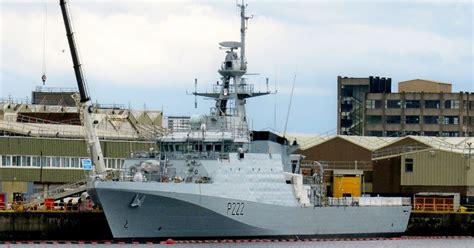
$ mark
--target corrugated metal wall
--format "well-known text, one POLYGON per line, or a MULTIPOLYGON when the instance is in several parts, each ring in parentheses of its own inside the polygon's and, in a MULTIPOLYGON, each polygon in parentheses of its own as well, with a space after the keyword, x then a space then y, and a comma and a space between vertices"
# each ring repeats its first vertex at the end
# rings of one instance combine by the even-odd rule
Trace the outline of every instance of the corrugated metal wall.
MULTIPOLYGON (((17 155, 32 155, 57 156, 88 157, 85 141, 77 139, 54 139, 42 138, 20 137, 0 137, 0 154, 17 155)), ((101 141, 101 144, 104 156, 110 158, 125 158, 129 156, 131 152, 149 150, 149 148, 155 146, 153 142, 137 141, 101 141)))
POLYGON ((87 156, 86 144, 84 140, 56 139, 16 137, 0 137, 0 154, 17 155, 40 155, 41 153, 45 156, 68 156, 83 157, 87 156))
MULTIPOLYGON (((0 155, 15 155, 52 156, 79 157, 88 157, 86 145, 84 140, 76 139, 59 139, 43 138, 21 137, 0 137, 0 155)), ((36 182, 61 183, 77 181, 85 178, 84 171, 76 169, 68 169, 36 168, 30 168, 20 167, 16 168, 8 167, 4 168, 0 167, 0 181, 13 181, 36 182)), ((104 157, 109 158, 125 158, 129 157, 131 152, 142 151, 146 151, 155 146, 154 142, 136 141, 101 141, 104 157)))
POLYGON ((462 154, 436 150, 429 151, 424 151, 408 154, 401 155, 401 185, 407 186, 411 185, 428 186, 461 186, 474 185, 473 183, 474 175, 473 168, 468 169, 468 158, 462 154), (409 158, 413 159, 413 172, 405 172, 405 159, 409 158))
POLYGON ((370 150, 339 137, 337 137, 322 143, 316 145, 300 152, 302 154, 309 160, 326 161, 366 161, 371 161, 372 157, 372 153, 370 150))
POLYGON ((13 168, 0 168, 0 181, 12 181, 35 182, 58 183, 72 182, 81 180, 86 178, 83 170, 73 169, 50 169, 30 168, 13 168))

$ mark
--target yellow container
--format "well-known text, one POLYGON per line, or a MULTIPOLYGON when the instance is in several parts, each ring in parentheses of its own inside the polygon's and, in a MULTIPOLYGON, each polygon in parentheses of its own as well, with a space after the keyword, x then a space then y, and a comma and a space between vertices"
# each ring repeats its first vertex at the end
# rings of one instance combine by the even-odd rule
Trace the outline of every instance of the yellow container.
POLYGON ((339 176, 334 176, 333 185, 333 197, 360 197, 361 195, 361 179, 360 175, 342 176, 337 175, 339 176))

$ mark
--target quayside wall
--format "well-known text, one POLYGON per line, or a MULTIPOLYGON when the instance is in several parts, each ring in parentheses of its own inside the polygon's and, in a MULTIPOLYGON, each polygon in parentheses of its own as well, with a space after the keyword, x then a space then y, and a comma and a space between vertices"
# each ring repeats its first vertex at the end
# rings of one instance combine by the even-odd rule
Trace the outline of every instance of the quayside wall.
POLYGON ((0 240, 35 240, 39 239, 48 240, 89 240, 112 239, 112 235, 105 218, 102 212, 44 212, 37 211, 33 212, 22 212, 4 211, 0 213, 0 240))

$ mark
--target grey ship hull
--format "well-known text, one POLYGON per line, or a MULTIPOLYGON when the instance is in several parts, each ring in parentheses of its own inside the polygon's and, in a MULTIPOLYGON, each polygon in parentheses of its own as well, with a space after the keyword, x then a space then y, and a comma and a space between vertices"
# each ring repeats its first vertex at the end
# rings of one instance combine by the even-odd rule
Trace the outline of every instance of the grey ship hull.
POLYGON ((347 235, 374 235, 403 233, 406 229, 410 213, 411 206, 362 206, 300 207, 275 205, 220 197, 171 192, 167 189, 160 190, 160 184, 149 185, 147 189, 139 189, 128 182, 96 182, 94 190, 103 206, 106 217, 114 238, 151 238, 192 237, 235 237, 308 235, 312 236, 347 235), (242 207, 232 208, 232 203, 240 203, 242 207), (140 201, 136 201, 137 196, 140 201))

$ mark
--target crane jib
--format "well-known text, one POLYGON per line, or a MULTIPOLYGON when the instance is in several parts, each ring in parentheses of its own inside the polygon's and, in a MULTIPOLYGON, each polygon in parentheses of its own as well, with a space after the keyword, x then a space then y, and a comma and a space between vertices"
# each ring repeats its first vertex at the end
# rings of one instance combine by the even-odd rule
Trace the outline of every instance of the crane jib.
POLYGON ((86 102, 90 100, 90 97, 88 96, 84 78, 79 58, 77 49, 71 24, 69 11, 67 8, 65 0, 60 0, 60 4, 66 30, 68 42, 70 50, 73 63, 73 67, 75 72, 75 75, 79 90, 80 98, 80 102, 86 102))

